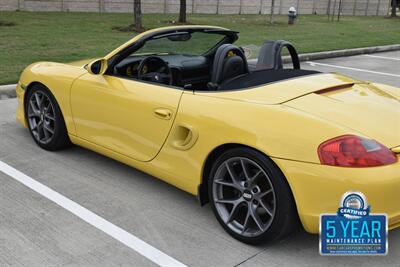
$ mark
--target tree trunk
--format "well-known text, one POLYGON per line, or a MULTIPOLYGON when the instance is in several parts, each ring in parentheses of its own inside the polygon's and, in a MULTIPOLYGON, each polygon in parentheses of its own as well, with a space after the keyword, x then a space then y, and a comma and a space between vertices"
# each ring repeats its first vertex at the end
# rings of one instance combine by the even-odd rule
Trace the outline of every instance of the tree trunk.
POLYGON ((342 12, 341 8, 342 10, 342 0, 339 1, 339 6, 337 19, 338 23, 340 20, 341 10, 342 12))
POLYGON ((137 32, 141 32, 142 30, 142 19, 141 4, 141 0, 134 0, 134 13, 135 31, 137 32))
POLYGON ((271 3, 271 9, 269 23, 271 24, 273 23, 273 19, 275 4, 275 0, 272 0, 271 3))
POLYGON ((392 4, 391 15, 392 17, 396 17, 397 2, 397 0, 392 0, 392 4))
POLYGON ((180 0, 180 6, 179 19, 179 23, 186 23, 186 0, 180 0))

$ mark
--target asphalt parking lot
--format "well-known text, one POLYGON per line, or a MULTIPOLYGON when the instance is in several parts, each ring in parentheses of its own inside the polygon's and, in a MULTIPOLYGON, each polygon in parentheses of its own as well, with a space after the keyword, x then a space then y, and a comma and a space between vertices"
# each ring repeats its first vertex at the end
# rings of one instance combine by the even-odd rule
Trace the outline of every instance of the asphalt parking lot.
MULTIPOLYGON (((166 262, 194 266, 278 266, 367 265, 389 265, 398 266, 400 261, 400 228, 389 233, 389 255, 384 257, 321 257, 318 251, 318 236, 308 234, 301 230, 279 243, 255 247, 240 243, 226 234, 216 221, 209 206, 200 207, 196 198, 148 175, 108 158, 78 147, 55 153, 42 150, 32 140, 27 130, 21 127, 15 120, 16 99, 0 100, 0 161, 14 168, 39 183, 30 182, 31 188, 0 171, 0 265, 36 266, 41 265, 79 265, 102 266, 120 265, 141 266, 154 266, 160 251, 165 253, 166 262), (117 241, 118 229, 123 229, 135 243, 117 241), (70 212, 76 204, 85 209, 81 217, 70 212), (40 191, 47 186, 67 199, 45 190, 40 194, 30 189, 34 187, 40 191), (48 199, 49 195, 60 200, 59 205, 48 199), (89 222, 93 219, 106 219, 98 224, 89 222), (141 253, 131 247, 142 248, 141 253), (146 242, 148 246, 141 244, 138 240, 146 242), (105 234, 104 228, 111 229, 105 234), (147 257, 142 255, 147 251, 147 257)), ((377 54, 303 62, 303 68, 331 72, 338 72, 360 79, 389 84, 400 87, 400 51, 377 54)))

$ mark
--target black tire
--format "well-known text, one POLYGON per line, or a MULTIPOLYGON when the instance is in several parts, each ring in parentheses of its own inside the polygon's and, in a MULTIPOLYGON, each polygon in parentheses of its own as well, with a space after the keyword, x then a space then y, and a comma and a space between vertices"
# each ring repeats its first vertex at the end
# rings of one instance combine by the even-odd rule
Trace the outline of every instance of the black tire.
MULTIPOLYGON (((245 147, 237 147, 224 152, 217 159, 212 166, 208 180, 208 191, 210 203, 213 211, 219 222, 225 230, 236 239, 242 242, 250 244, 260 244, 278 240, 283 238, 293 231, 299 224, 297 211, 291 190, 284 176, 277 166, 268 158, 258 151, 245 147), (270 182, 268 183, 274 189, 274 201, 275 205, 274 212, 274 216, 270 218, 269 226, 266 226, 265 231, 260 230, 260 234, 253 236, 246 236, 242 233, 232 230, 232 224, 237 224, 236 220, 230 223, 231 227, 223 219, 217 209, 213 192, 214 180, 217 170, 231 159, 237 159, 239 158, 248 159, 250 164, 255 163, 264 170, 270 182)), ((245 209, 250 210, 250 206, 249 201, 258 203, 255 199, 244 202, 245 209)), ((239 198, 244 199, 244 192, 239 198)), ((243 225, 244 231, 246 231, 246 226, 243 225)), ((219 182, 221 178, 216 178, 219 182)), ((259 206, 256 210, 260 210, 259 206)), ((257 179, 262 180, 262 177, 257 179)), ((244 165, 242 165, 244 170, 244 165)))
POLYGON ((63 149, 71 145, 70 139, 69 139, 63 116, 59 106, 55 98, 48 88, 41 84, 35 84, 28 90, 27 95, 25 99, 25 117, 27 120, 28 128, 33 139, 39 147, 49 151, 55 151, 63 149), (54 116, 51 125, 53 129, 52 137, 44 142, 40 140, 34 133, 32 126, 33 122, 29 119, 28 114, 29 107, 31 98, 34 97, 35 92, 43 96, 41 97, 47 97, 46 101, 51 104, 52 111, 54 116))

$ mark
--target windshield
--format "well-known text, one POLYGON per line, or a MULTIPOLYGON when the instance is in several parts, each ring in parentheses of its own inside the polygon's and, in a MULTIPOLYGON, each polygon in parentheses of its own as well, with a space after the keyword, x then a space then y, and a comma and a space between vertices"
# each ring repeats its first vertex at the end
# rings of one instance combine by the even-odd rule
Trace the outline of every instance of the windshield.
POLYGON ((173 33, 157 36, 152 39, 146 41, 144 45, 132 55, 155 54, 177 54, 200 55, 204 54, 224 39, 225 35, 219 33, 211 32, 176 32, 178 33, 173 33))

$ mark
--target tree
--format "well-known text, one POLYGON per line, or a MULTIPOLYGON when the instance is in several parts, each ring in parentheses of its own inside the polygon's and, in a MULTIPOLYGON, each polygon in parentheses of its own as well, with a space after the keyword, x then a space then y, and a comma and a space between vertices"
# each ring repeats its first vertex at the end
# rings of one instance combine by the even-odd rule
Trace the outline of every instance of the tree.
POLYGON ((135 31, 137 32, 141 32, 142 30, 142 19, 141 4, 141 0, 134 0, 134 17, 135 31))
POLYGON ((180 0, 180 6, 179 19, 179 23, 186 23, 186 0, 180 0))
POLYGON ((270 21, 269 21, 271 25, 273 23, 273 19, 275 4, 275 0, 272 0, 271 3, 271 8, 270 17, 270 21))
POLYGON ((396 11, 398 3, 397 2, 399 1, 395 0, 392 0, 392 6, 391 13, 391 17, 396 17, 396 11))

